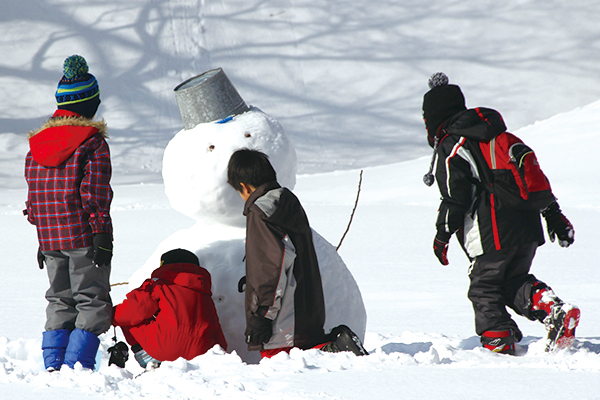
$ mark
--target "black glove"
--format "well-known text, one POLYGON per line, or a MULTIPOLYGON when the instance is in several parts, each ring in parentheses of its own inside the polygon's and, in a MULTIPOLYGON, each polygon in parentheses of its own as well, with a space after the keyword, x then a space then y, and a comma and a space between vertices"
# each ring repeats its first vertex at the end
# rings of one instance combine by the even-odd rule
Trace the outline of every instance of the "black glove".
POLYGON ((94 251, 93 262, 98 266, 109 265, 112 258, 113 243, 112 242, 112 235, 109 233, 95 233, 93 239, 93 245, 94 251))
POLYGON ((438 231, 433 244, 434 253, 442 265, 450 265, 447 257, 448 245, 449 240, 451 236, 451 234, 444 232, 438 231))
POLYGON ((268 342, 272 335, 272 321, 266 318, 256 315, 252 315, 247 322, 247 327, 245 333, 246 338, 246 342, 251 345, 261 345, 268 342))
POLYGON ((45 257, 41 250, 41 248, 38 248, 37 256, 37 260, 39 268, 39 269, 43 270, 44 268, 45 257))
POLYGON ((129 349, 126 343, 121 341, 111 346, 113 347, 108 348, 108 352, 110 355, 108 365, 114 364, 121 368, 125 368, 125 364, 128 359, 129 355, 129 349))
POLYGON ((569 247, 574 241, 574 228, 570 222, 562 213, 558 204, 555 202, 542 211, 542 214, 546 220, 547 229, 550 240, 554 243, 555 237, 558 237, 558 242, 561 247, 569 247))

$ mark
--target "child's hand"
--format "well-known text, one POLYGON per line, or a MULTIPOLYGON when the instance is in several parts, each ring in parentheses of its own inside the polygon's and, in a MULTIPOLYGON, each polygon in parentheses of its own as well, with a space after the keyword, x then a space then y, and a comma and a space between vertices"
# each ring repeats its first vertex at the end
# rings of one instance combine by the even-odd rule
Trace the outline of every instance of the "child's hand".
POLYGON ((252 315, 248 321, 247 326, 245 333, 246 337, 246 342, 251 345, 261 345, 268 342, 272 335, 272 321, 266 318, 256 315, 252 315))
POLYGON ((38 248, 37 256, 37 260, 39 268, 39 269, 43 270, 44 268, 45 257, 41 250, 41 248, 38 248))
POLYGON ((112 235, 109 233, 96 233, 93 237, 93 243, 94 251, 93 262, 98 266, 109 265, 112 258, 113 243, 112 242, 112 235))
POLYGON ((568 247, 574 243, 574 229, 571 223, 562 213, 557 203, 556 202, 541 212, 544 217, 545 217, 547 226, 548 235, 552 243, 555 241, 555 236, 558 237, 558 242, 561 247, 568 247))
POLYGON ((443 232, 438 232, 434 240, 433 247, 434 253, 440 262, 443 266, 450 265, 447 257, 448 247, 448 242, 450 238, 450 234, 443 232))

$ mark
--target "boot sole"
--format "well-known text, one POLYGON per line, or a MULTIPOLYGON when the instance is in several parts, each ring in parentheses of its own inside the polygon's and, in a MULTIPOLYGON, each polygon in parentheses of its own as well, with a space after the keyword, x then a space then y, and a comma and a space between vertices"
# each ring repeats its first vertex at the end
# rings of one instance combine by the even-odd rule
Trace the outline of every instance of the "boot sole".
POLYGON ((581 312, 577 307, 574 307, 567 311, 566 311, 563 323, 553 340, 551 339, 547 346, 546 351, 552 351, 565 349, 571 347, 575 340, 575 330, 579 323, 581 312))

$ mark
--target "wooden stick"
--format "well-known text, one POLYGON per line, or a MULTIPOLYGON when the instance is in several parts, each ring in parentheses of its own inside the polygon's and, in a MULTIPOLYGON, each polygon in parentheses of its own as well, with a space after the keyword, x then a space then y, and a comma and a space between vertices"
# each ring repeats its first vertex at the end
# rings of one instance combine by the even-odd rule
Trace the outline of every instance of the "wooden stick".
POLYGON ((357 195, 355 201, 354 207, 351 213, 350 219, 346 229, 337 247, 336 246, 336 251, 338 251, 344 239, 350 228, 357 206, 359 199, 361 189, 362 181, 363 170, 361 170, 360 173, 358 188, 357 195))

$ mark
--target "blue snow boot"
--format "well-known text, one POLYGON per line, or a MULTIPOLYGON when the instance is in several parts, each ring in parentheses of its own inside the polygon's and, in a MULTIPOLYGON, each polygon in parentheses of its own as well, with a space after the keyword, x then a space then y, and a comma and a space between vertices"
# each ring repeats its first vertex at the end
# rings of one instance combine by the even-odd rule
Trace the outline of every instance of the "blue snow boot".
POLYGON ((71 332, 70 330, 63 329, 59 330, 43 331, 42 344, 42 348, 45 369, 50 372, 59 370, 64 362, 65 354, 71 332))
POLYGON ((98 336, 88 331, 76 329, 71 333, 65 355, 64 363, 71 368, 79 361, 84 368, 93 370, 95 366, 96 356, 100 342, 98 336))

